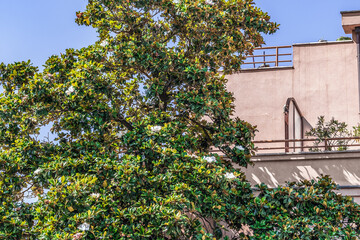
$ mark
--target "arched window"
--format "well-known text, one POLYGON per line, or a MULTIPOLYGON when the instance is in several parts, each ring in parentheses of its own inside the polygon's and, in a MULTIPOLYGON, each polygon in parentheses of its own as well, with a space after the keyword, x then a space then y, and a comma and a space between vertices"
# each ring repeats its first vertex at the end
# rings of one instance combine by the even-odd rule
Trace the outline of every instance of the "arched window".
MULTIPOLYGON (((285 107, 284 105, 285 123, 285 140, 292 140, 303 139, 304 135, 307 130, 311 129, 311 125, 307 121, 302 114, 294 98, 288 98, 285 107)), ((289 141, 285 142, 285 146, 286 152, 299 152, 303 151, 303 141, 289 141)))

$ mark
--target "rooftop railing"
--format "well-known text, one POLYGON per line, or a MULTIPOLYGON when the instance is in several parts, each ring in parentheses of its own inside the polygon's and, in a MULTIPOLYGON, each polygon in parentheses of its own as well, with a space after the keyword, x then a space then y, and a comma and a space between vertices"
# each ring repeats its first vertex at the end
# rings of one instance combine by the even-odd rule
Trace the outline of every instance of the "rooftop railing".
POLYGON ((338 138, 326 138, 322 139, 314 138, 296 139, 278 140, 272 140, 254 141, 255 146, 257 146, 257 153, 273 153, 306 152, 310 152, 333 151, 337 151, 356 150, 360 149, 360 137, 340 137, 338 138))
POLYGON ((292 60, 292 46, 277 46, 273 47, 267 47, 255 48, 254 51, 254 55, 246 56, 246 60, 243 64, 243 69, 261 68, 268 67, 291 66, 292 60))

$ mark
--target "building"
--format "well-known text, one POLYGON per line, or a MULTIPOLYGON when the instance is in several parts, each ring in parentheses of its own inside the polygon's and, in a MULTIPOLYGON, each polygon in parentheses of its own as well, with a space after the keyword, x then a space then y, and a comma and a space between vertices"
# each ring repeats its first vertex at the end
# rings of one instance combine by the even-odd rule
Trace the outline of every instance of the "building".
POLYGON ((322 41, 313 43, 295 44, 288 46, 270 47, 257 49, 253 56, 249 57, 245 65, 250 67, 228 77, 228 88, 234 93, 236 109, 236 115, 242 119, 256 125, 259 131, 255 139, 256 143, 259 148, 258 154, 251 159, 256 163, 254 167, 249 167, 246 171, 249 180, 254 184, 264 182, 272 188, 287 181, 296 181, 302 179, 313 179, 322 174, 331 176, 339 186, 341 192, 353 197, 355 201, 360 202, 360 149, 358 140, 350 140, 352 146, 345 151, 332 151, 310 152, 308 146, 312 146, 312 141, 295 140, 305 138, 305 132, 315 125, 319 116, 324 116, 328 120, 332 118, 345 122, 350 126, 357 126, 360 122, 360 74, 359 69, 360 11, 341 12, 342 18, 342 23, 345 33, 352 33, 352 40, 336 41, 332 42, 322 41), (271 143, 262 140, 271 140, 271 143))

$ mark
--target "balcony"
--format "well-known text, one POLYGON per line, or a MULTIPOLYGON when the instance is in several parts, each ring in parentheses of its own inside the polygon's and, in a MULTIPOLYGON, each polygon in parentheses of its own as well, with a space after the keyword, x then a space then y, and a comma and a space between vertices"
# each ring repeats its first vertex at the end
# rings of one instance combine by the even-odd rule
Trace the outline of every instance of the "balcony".
POLYGON ((275 187, 279 185, 283 185, 287 182, 305 180, 314 180, 321 175, 329 175, 338 185, 338 192, 353 197, 355 202, 360 203, 360 137, 352 137, 350 138, 335 138, 323 139, 320 143, 318 139, 269 140, 267 141, 257 141, 253 142, 258 146, 258 151, 256 155, 251 158, 254 165, 244 169, 246 176, 253 186, 262 182, 271 187, 275 187))

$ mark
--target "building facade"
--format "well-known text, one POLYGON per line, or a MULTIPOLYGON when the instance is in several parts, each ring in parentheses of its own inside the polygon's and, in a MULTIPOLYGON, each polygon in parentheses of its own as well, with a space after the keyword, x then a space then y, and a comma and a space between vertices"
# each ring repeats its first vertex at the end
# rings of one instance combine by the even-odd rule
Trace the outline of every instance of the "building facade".
POLYGON ((234 93, 236 110, 236 116, 257 126, 258 132, 255 139, 256 143, 260 150, 253 160, 257 164, 245 170, 249 179, 254 185, 263 181, 273 188, 288 181, 297 181, 303 179, 314 179, 322 174, 331 176, 338 184, 341 192, 354 197, 354 201, 360 201, 360 149, 355 138, 353 146, 344 151, 330 151, 311 152, 308 147, 314 143, 302 141, 305 137, 305 132, 311 129, 317 122, 319 116, 324 116, 327 121, 333 118, 346 123, 351 127, 360 124, 360 78, 359 67, 360 11, 342 12, 342 22, 345 33, 352 33, 352 40, 347 40, 330 42, 324 41, 269 48, 257 49, 257 53, 249 57, 245 65, 250 67, 228 77, 228 88, 234 93), (263 140, 271 140, 271 144, 263 140))

